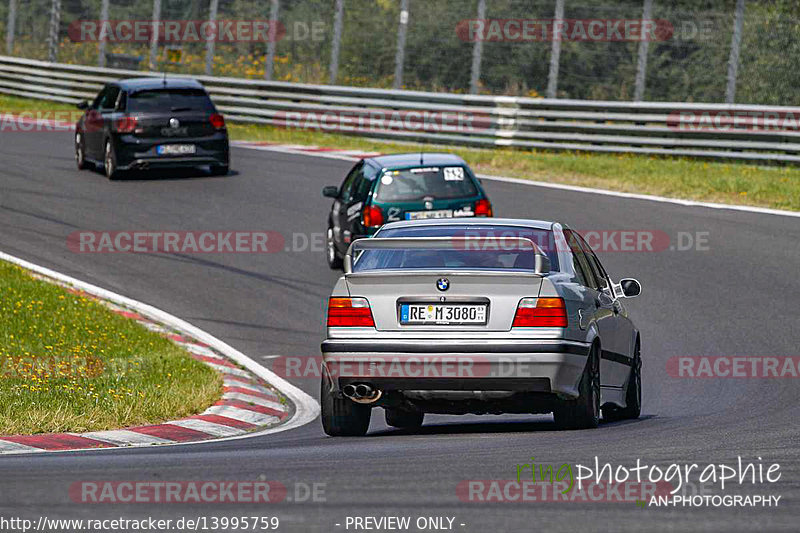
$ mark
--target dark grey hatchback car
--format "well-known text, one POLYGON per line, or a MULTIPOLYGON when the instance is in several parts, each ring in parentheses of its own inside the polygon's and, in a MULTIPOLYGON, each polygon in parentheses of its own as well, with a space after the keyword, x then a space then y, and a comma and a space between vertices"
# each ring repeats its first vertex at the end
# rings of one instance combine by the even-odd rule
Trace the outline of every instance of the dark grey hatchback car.
POLYGON ((94 166, 102 167, 109 179, 120 179, 126 172, 151 168, 172 168, 209 166, 212 175, 226 175, 229 170, 229 140, 224 118, 217 110, 201 83, 191 79, 149 78, 129 79, 107 84, 92 102, 82 101, 77 107, 86 111, 76 125, 75 142, 76 163, 80 170, 94 166))

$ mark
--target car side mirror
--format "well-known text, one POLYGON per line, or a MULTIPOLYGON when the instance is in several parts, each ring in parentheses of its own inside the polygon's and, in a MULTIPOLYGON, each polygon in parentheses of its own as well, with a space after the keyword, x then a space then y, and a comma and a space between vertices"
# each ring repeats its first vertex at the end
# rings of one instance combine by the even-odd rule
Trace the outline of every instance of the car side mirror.
POLYGON ((628 298, 632 298, 641 295, 641 284, 635 279, 631 278, 621 279, 620 284, 624 297, 628 298))
POLYGON ((335 186, 326 186, 325 188, 324 186, 322 193, 324 197, 337 198, 339 195, 339 188, 335 186))
POLYGON ((85 110, 89 108, 89 102, 85 100, 84 100, 75 105, 77 108, 81 110, 85 110))

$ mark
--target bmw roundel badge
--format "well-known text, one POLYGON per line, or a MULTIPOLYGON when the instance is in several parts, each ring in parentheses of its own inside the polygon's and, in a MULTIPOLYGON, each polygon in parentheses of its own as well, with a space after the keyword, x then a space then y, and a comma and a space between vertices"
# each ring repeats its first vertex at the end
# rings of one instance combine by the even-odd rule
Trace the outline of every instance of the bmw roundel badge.
POLYGON ((450 283, 448 279, 446 278, 441 278, 436 281, 436 286, 439 291, 447 291, 449 288, 450 283))

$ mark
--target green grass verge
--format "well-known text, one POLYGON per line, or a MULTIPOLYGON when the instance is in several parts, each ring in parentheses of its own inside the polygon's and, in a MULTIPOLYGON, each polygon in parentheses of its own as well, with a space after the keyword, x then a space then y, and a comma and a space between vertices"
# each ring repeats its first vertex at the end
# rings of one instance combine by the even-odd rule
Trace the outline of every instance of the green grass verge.
POLYGON ((221 377, 209 367, 193 359, 173 342, 145 328, 133 320, 118 315, 94 300, 32 277, 28 271, 0 260, 0 408, 0 434, 27 434, 53 432, 79 432, 110 429, 160 422, 199 413, 219 399, 222 393, 221 377))
MULTIPOLYGON (((791 166, 763 166, 751 164, 626 154, 596 154, 565 152, 527 151, 508 149, 483 149, 437 146, 434 150, 458 153, 478 172, 534 180, 685 199, 741 205, 748 205, 800 211, 800 168, 791 166)), ((397 143, 305 130, 288 129, 257 125, 230 124, 231 139, 325 146, 368 151, 401 152, 431 150, 430 146, 412 143, 397 143)), ((0 95, 0 112, 49 109, 66 110, 75 109, 69 106, 0 95)))

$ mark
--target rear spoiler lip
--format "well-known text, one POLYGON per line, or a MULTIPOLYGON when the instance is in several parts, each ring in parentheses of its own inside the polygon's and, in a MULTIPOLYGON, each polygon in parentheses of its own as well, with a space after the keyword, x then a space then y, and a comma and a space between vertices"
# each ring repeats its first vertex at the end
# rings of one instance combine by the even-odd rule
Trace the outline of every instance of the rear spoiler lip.
MULTIPOLYGON (((533 273, 537 275, 547 275, 550 271, 550 261, 548 257, 534 241, 528 238, 520 237, 446 236, 442 237, 423 237, 371 238, 358 239, 351 243, 344 258, 344 269, 345 275, 352 275, 353 255, 356 249, 366 250, 373 249, 420 249, 469 250, 471 245, 488 244, 493 243, 502 246, 508 246, 512 244, 524 249, 529 248, 535 255, 535 267, 533 273), (460 243, 459 247, 454 246, 460 243)), ((404 273, 417 272, 424 270, 428 273, 445 269, 391 269, 395 273, 400 272, 404 273)), ((482 273, 487 272, 496 275, 500 273, 508 273, 504 270, 479 270, 457 270, 456 272, 482 273)), ((525 274, 527 271, 515 270, 511 274, 525 274)), ((369 272, 388 272, 384 270, 368 271, 369 272)))
POLYGON ((360 272, 346 272, 344 275, 346 279, 364 277, 371 277, 395 275, 412 276, 429 275, 437 275, 449 277, 465 276, 508 277, 521 277, 541 278, 548 274, 531 271, 506 269, 500 270, 483 269, 485 270, 471 270, 467 269, 459 270, 437 269, 424 269, 393 269, 371 270, 360 272))

